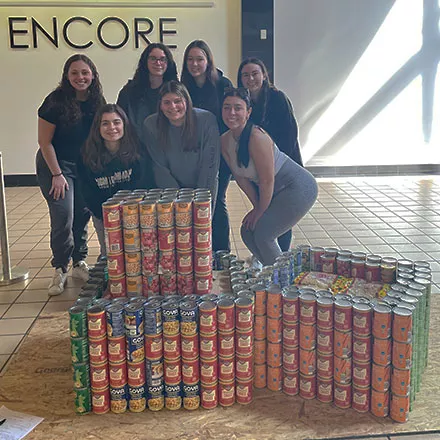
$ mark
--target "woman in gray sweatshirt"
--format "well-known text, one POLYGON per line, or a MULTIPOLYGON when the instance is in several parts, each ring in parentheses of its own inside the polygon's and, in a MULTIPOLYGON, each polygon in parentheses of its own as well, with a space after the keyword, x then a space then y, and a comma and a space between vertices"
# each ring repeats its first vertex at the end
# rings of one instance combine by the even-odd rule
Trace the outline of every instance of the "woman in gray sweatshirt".
POLYGON ((216 200, 220 154, 220 140, 217 121, 216 117, 208 111, 197 108, 193 108, 190 96, 185 86, 177 81, 171 81, 163 85, 159 93, 159 112, 148 117, 144 122, 144 132, 143 141, 146 145, 153 162, 153 170, 156 186, 160 188, 170 187, 175 188, 187 187, 192 188, 207 188, 211 191, 212 201, 216 200))

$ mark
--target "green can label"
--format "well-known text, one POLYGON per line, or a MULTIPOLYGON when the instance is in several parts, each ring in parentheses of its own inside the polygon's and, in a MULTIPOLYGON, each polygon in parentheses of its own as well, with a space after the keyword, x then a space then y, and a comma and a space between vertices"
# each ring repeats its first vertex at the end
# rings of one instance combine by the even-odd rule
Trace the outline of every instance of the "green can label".
POLYGON ((74 364, 73 367, 73 374, 74 388, 78 389, 85 388, 89 388, 90 386, 90 368, 88 363, 82 363, 80 364, 74 364))
POLYGON ((71 338, 71 353, 72 363, 83 363, 88 361, 89 357, 88 344, 88 340, 85 338, 71 338))
POLYGON ((79 305, 75 305, 69 309, 70 321, 70 336, 73 338, 87 338, 87 311, 86 307, 79 305))
POLYGON ((75 411, 79 414, 83 414, 90 413, 91 411, 91 392, 89 388, 84 388, 80 389, 76 389, 74 390, 75 394, 75 398, 74 402, 75 406, 75 411))

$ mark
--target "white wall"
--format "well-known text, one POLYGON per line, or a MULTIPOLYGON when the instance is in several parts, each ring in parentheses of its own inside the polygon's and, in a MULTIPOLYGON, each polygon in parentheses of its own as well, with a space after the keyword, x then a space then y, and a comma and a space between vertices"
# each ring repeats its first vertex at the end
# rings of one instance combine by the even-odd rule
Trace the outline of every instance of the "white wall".
MULTIPOLYGON (((71 25, 69 34, 72 40, 80 42, 91 40, 95 42, 91 48, 81 51, 89 56, 97 66, 108 102, 114 102, 120 89, 133 74, 142 50, 145 46, 135 50, 132 36, 124 48, 117 50, 106 49, 98 43, 96 36, 97 25, 105 17, 116 16, 124 20, 133 30, 133 17, 149 17, 157 26, 159 17, 176 17, 178 22, 166 26, 167 29, 177 29, 177 35, 165 37, 165 44, 177 44, 178 48, 173 51, 180 73, 183 52, 187 44, 195 39, 204 39, 212 49, 217 65, 234 81, 241 54, 241 2, 237 0, 219 0, 204 3, 212 3, 213 7, 170 8, 144 7, 136 8, 118 7, 113 8, 81 7, 25 7, 1 6, 6 1, 0 0, 0 48, 1 70, 0 95, 2 99, 2 110, 1 115, 2 137, 0 149, 3 153, 4 174, 35 174, 34 158, 37 148, 37 110, 43 99, 60 81, 63 63, 71 55, 80 51, 70 48, 63 40, 59 28, 60 40, 59 48, 56 48, 40 34, 38 48, 21 49, 15 50, 9 48, 8 17, 24 16, 29 18, 26 24, 15 24, 16 29, 30 29, 30 17, 34 17, 45 29, 52 29, 52 17, 56 16, 61 26, 69 17, 80 16, 89 18, 94 24, 90 27, 77 23, 71 25)), ((104 34, 113 43, 120 41, 121 33, 116 24, 109 24, 104 34)), ((28 35, 17 35, 15 41, 20 44, 28 44, 32 47, 32 36, 28 35)), ((151 36, 151 41, 159 41, 159 35, 156 30, 151 36)))

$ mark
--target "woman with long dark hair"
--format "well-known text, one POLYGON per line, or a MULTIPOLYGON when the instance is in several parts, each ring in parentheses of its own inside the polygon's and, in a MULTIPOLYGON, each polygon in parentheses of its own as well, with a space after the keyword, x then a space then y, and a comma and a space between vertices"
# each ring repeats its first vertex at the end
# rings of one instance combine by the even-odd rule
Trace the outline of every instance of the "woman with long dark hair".
POLYGON ((117 103, 126 113, 138 136, 141 140, 143 122, 148 116, 157 112, 157 106, 160 88, 166 82, 173 80, 177 80, 177 68, 171 52, 167 46, 161 43, 150 43, 142 53, 135 73, 132 80, 129 80, 119 93, 117 103))
POLYGON ((72 56, 66 61, 59 86, 47 96, 38 110, 38 140, 39 148, 36 158, 36 168, 39 185, 48 205, 51 223, 51 232, 50 243, 53 257, 52 262, 55 272, 49 286, 49 295, 58 295, 63 292, 67 277, 67 271, 71 258, 73 262, 72 276, 84 280, 88 279, 88 268, 85 260, 87 256, 87 226, 90 216, 78 189, 77 172, 76 166, 81 147, 88 135, 95 113, 105 102, 97 70, 93 62, 85 55, 77 54, 72 56))
POLYGON ((160 188, 170 187, 175 188, 187 187, 192 188, 208 188, 215 203, 217 190, 220 153, 220 141, 216 118, 213 114, 205 110, 193 108, 191 98, 184 85, 176 81, 170 81, 162 86, 159 95, 159 112, 147 118, 144 124, 144 134, 143 139, 151 156, 153 163, 153 169, 156 186, 160 188))
MULTIPOLYGON (((260 59, 252 57, 243 60, 239 67, 238 72, 237 83, 238 87, 243 87, 249 90, 252 104, 252 112, 250 118, 254 123, 264 129, 272 138, 280 150, 301 166, 303 165, 298 138, 298 127, 291 102, 285 93, 278 89, 271 83, 266 66, 260 59)), ((278 241, 280 246, 283 251, 287 251, 290 247, 293 232, 289 229, 286 233, 279 237, 278 241)))
MULTIPOLYGON (((221 117, 221 105, 224 93, 226 89, 232 86, 231 81, 223 75, 222 71, 216 68, 212 52, 206 42, 202 40, 195 40, 186 47, 184 54, 182 70, 181 81, 187 88, 192 100, 194 107, 201 108, 209 111, 214 114, 217 118, 220 134, 224 133, 227 129, 221 117)), ((225 161, 221 157, 219 172, 219 180, 217 198, 213 220, 213 250, 230 250, 229 227, 229 219, 226 204, 226 193, 231 177, 231 173, 225 161)))
POLYGON ((151 165, 145 152, 140 148, 140 144, 136 134, 122 108, 115 104, 105 104, 96 114, 87 140, 82 149, 82 159, 78 163, 78 172, 80 179, 80 185, 86 206, 90 210, 100 246, 100 257, 106 256, 106 250, 102 210, 102 203, 111 197, 119 190, 132 190, 138 188, 151 188, 153 184, 151 165))
POLYGON ((264 265, 272 265, 282 252, 276 238, 295 225, 312 207, 317 197, 318 190, 316 180, 307 170, 296 163, 280 150, 266 131, 252 122, 250 118, 252 111, 249 93, 245 88, 228 90, 223 101, 222 114, 229 131, 222 135, 221 142, 222 154, 230 168, 237 183, 252 203, 253 209, 247 213, 242 222, 241 233, 243 241, 258 261, 264 265))

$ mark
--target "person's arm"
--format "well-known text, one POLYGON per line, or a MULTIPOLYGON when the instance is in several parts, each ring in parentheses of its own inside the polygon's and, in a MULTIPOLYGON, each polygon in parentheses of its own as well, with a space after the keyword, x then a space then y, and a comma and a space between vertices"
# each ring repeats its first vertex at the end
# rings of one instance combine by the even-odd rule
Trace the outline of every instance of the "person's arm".
POLYGON ((39 117, 38 120, 38 143, 44 159, 52 175, 52 184, 49 193, 57 201, 60 197, 64 199, 66 190, 69 190, 69 186, 63 174, 58 161, 55 150, 52 144, 52 140, 57 126, 39 117))
POLYGON ((152 161, 147 151, 141 153, 140 159, 134 168, 135 175, 134 178, 133 189, 139 188, 146 189, 150 189, 155 187, 155 183, 153 173, 153 166, 152 161))
POLYGON ((82 160, 77 161, 77 170, 79 178, 77 181, 86 206, 92 213, 96 217, 102 220, 103 216, 102 211, 102 203, 106 201, 110 194, 106 192, 99 189, 96 181, 89 169, 83 164, 82 160))
POLYGON ((117 98, 116 104, 122 108, 127 115, 128 115, 129 111, 129 94, 127 89, 127 85, 120 90, 120 91, 117 98))

